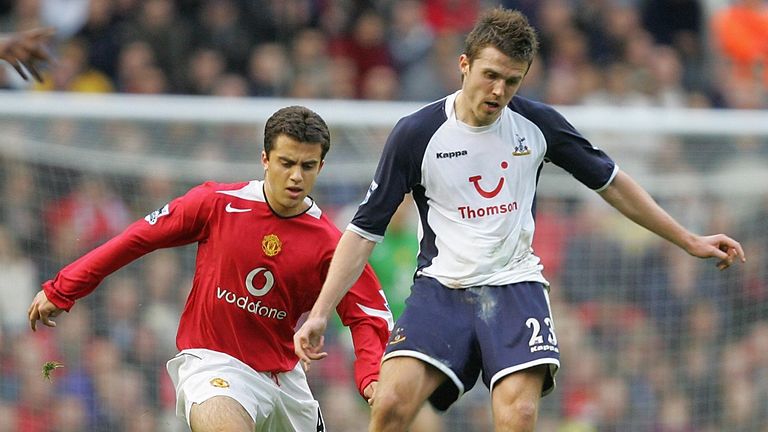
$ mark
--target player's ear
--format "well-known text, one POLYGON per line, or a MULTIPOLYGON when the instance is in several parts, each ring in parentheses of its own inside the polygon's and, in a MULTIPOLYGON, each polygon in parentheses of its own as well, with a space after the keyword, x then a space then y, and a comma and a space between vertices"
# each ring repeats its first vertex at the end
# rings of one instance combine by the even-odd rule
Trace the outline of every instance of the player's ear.
POLYGON ((266 170, 268 167, 268 157, 266 152, 262 150, 261 155, 261 161, 264 169, 266 170))
POLYGON ((465 76, 468 74, 469 70, 470 62, 468 56, 465 54, 461 54, 459 58, 459 64, 460 70, 462 75, 465 76))
POLYGON ((323 160, 321 160, 318 167, 318 172, 323 168, 325 161, 323 160))

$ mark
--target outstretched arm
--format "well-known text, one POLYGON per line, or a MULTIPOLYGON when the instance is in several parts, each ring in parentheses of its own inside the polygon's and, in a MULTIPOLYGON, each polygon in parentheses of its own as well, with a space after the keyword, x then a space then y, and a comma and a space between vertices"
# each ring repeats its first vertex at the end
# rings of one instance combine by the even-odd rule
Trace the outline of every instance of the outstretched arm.
POLYGON ((650 195, 626 173, 619 171, 610 185, 604 190, 599 193, 607 202, 631 220, 683 249, 691 255, 701 258, 718 258, 717 267, 722 270, 728 268, 737 258, 744 262, 746 258, 740 243, 724 234, 705 236, 693 234, 681 225, 656 203, 650 195))
POLYGON ((24 80, 29 80, 24 70, 25 69, 30 72, 37 81, 42 82, 43 80, 41 75, 37 68, 37 63, 41 61, 50 61, 51 57, 45 47, 54 34, 54 29, 50 28, 38 28, 25 31, 5 34, 0 34, 0 59, 4 60, 10 63, 24 80))
POLYGON ((324 343, 324 335, 330 315, 343 297, 360 276, 374 247, 375 243, 360 236, 350 231, 345 231, 338 244, 329 268, 328 274, 320 294, 308 316, 305 322, 294 335, 294 350, 306 369, 312 361, 324 358, 328 354, 321 351, 324 343))

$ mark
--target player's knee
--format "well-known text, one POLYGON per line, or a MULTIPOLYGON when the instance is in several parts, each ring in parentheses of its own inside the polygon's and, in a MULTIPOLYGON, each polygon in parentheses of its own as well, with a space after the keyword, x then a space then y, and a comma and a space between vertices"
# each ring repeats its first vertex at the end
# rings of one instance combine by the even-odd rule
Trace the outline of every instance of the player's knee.
POLYGON ((379 413, 386 415, 390 414, 402 409, 402 405, 399 403, 397 395, 393 392, 377 392, 372 408, 372 413, 379 413))
POLYGON ((521 400, 515 402, 504 409, 494 413, 495 432, 505 432, 510 431, 521 432, 534 431, 537 419, 538 411, 538 406, 535 402, 521 400))
POLYGON ((413 414, 407 398, 403 397, 392 391, 384 391, 379 393, 377 388, 377 392, 371 412, 372 418, 383 420, 387 422, 396 421, 399 419, 409 418, 413 414))

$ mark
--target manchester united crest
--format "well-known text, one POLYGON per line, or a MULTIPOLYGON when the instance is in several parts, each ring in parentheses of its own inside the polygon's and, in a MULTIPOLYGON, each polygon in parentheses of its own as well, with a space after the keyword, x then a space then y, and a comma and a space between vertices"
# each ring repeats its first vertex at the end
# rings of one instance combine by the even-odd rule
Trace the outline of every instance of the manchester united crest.
POLYGON ((270 257, 277 255, 281 251, 282 245, 280 240, 277 236, 273 234, 265 235, 262 241, 262 249, 265 254, 270 257))
POLYGON ((210 385, 211 385, 218 388, 228 388, 231 386, 230 385, 225 379, 216 377, 218 378, 214 378, 209 381, 210 385))

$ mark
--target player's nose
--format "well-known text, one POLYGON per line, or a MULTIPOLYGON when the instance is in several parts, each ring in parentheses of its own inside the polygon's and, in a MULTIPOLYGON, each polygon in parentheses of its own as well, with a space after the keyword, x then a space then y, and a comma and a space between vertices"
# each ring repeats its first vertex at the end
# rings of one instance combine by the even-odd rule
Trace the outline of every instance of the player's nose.
POLYGON ((300 167, 293 167, 290 171, 290 175, 289 177, 292 181, 296 182, 300 182, 303 181, 303 175, 302 171, 300 167))

